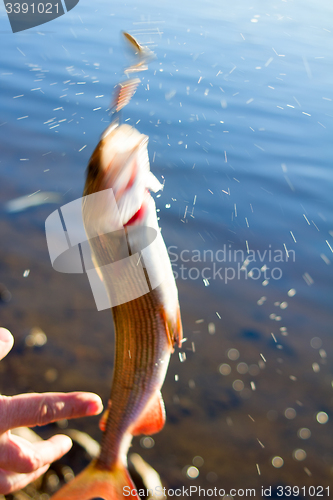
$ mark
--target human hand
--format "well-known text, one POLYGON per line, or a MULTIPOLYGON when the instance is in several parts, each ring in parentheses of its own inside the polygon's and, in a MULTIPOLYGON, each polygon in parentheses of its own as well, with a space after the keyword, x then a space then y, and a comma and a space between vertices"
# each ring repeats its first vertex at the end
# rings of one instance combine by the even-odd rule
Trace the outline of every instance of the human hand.
MULTIPOLYGON (((0 395, 0 494, 7 494, 22 488, 39 477, 49 468, 50 464, 68 452, 72 445, 71 439, 65 435, 56 435, 45 441, 40 441, 32 443, 18 436, 11 434, 10 430, 19 427, 31 427, 43 425, 59 420, 99 414, 103 408, 101 400, 96 394, 79 392, 71 393, 46 393, 42 394, 32 393, 9 397, 0 395)), ((12 348, 14 340, 10 332, 4 328, 0 328, 0 359, 4 358, 12 348)))

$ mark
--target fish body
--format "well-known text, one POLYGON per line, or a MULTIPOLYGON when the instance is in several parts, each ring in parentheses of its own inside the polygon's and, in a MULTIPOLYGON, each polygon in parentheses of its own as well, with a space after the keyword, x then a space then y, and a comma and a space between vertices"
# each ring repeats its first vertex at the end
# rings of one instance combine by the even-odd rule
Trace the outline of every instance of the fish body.
MULTIPOLYGON (((165 421, 165 411, 160 391, 175 343, 181 344, 182 332, 177 290, 168 254, 158 226, 155 203, 149 192, 162 188, 160 184, 150 171, 147 149, 148 138, 128 125, 111 124, 102 137, 89 162, 84 193, 83 217, 95 265, 109 295, 111 304, 117 303, 112 309, 116 338, 115 361, 109 408, 102 417, 101 426, 104 430, 99 457, 90 464, 80 475, 54 495, 53 500, 89 500, 95 497, 111 500, 123 498, 125 486, 134 488, 127 470, 127 454, 133 435, 152 434, 161 430, 165 421), (116 277, 110 262, 129 262, 133 259, 137 262, 135 266, 122 267, 120 275, 116 277), (117 216, 107 208, 107 195, 110 188, 117 206, 117 216), (93 204, 85 201, 96 193, 102 194, 100 207, 97 196, 93 204), (119 278, 119 286, 115 288, 114 283, 119 278), (138 279, 138 266, 142 270, 138 279), (135 299, 126 300, 134 294, 135 299)), ((138 498, 134 491, 131 498, 138 498)))

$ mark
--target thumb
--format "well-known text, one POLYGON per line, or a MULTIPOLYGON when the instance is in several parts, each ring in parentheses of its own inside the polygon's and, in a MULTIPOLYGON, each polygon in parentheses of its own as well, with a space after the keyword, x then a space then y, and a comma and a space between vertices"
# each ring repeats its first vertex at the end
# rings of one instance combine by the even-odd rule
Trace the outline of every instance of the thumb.
POLYGON ((14 339, 10 331, 4 328, 0 328, 0 359, 3 359, 8 353, 11 349, 14 343, 14 339))

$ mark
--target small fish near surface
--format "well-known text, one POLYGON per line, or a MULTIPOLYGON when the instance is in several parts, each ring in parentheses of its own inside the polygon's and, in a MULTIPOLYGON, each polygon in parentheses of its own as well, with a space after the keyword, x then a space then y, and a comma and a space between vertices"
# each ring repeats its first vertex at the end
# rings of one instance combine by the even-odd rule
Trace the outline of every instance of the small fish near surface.
MULTIPOLYGON (((82 209, 84 222, 95 267, 108 293, 112 309, 116 339, 115 361, 109 408, 100 420, 103 433, 100 455, 82 472, 53 496, 51 500, 90 500, 97 497, 107 500, 120 500, 134 488, 127 469, 127 453, 133 436, 143 434, 149 435, 161 431, 165 421, 165 410, 160 391, 175 344, 181 345, 182 331, 177 289, 167 251, 157 222, 155 202, 150 193, 158 191, 162 186, 150 171, 147 148, 148 138, 129 125, 119 125, 116 120, 105 131, 89 162, 82 209)), ((134 490, 128 498, 138 498, 134 490)))

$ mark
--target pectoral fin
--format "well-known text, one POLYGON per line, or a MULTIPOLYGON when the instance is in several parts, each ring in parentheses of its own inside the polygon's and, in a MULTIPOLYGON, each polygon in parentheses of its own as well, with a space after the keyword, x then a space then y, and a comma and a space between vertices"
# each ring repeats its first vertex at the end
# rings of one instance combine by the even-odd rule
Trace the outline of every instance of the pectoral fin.
POLYGON ((183 336, 182 324, 181 320, 180 309, 178 305, 175 321, 169 318, 164 308, 162 310, 162 314, 163 320, 165 324, 166 332, 168 339, 172 352, 174 351, 174 344, 177 343, 178 347, 181 347, 183 336))
POLYGON ((183 337, 183 333, 180 309, 178 305, 177 313, 176 326, 174 332, 174 337, 176 344, 177 342, 178 347, 181 347, 183 337))
POLYGON ((109 406, 103 413, 101 419, 100 417, 99 426, 100 430, 104 432, 106 428, 106 425, 109 414, 109 406))

